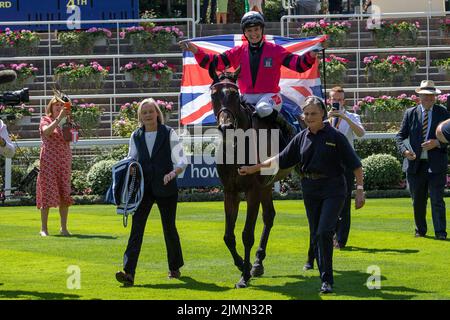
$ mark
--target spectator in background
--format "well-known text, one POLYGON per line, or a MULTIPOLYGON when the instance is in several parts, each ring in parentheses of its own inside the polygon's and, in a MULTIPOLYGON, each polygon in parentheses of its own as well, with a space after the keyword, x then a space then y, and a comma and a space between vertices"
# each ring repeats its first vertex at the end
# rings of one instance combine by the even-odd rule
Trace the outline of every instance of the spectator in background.
POLYGON ((318 14, 318 13, 320 9, 320 1, 318 0, 297 0, 296 2, 295 11, 297 15, 313 15, 318 14))
POLYGON ((64 140, 61 126, 70 112, 64 108, 64 102, 60 96, 55 95, 50 101, 45 109, 45 114, 41 119, 39 129, 42 141, 40 156, 40 170, 37 178, 36 195, 36 203, 37 207, 41 212, 41 228, 40 235, 44 237, 49 236, 47 224, 49 211, 49 207, 59 207, 61 229, 60 234, 64 236, 70 236, 67 226, 67 222, 69 206, 73 204, 73 200, 71 197, 71 175, 72 155, 70 147, 70 142, 64 140))
POLYGON ((217 24, 224 23, 222 24, 227 24, 228 3, 228 0, 218 0, 217 4, 217 8, 216 19, 217 24))
POLYGON ((415 237, 425 237, 427 230, 426 214, 428 194, 431 200, 431 209, 435 235, 436 240, 446 240, 447 236, 446 227, 446 208, 444 198, 444 192, 448 163, 447 144, 440 142, 436 136, 436 130, 439 124, 449 118, 449 114, 446 108, 436 104, 436 95, 441 93, 432 80, 423 80, 419 88, 415 90, 420 96, 420 104, 407 110, 404 115, 400 130, 396 136, 397 147, 402 155, 408 160, 406 175, 413 203, 414 217, 416 227, 415 232, 415 237))
POLYGON ((9 135, 6 124, 5 125, 1 119, 0 122, 0 154, 7 158, 12 158, 14 155, 15 151, 15 147, 12 143, 9 137, 9 135))
POLYGON ((249 10, 251 11, 255 11, 260 13, 263 14, 262 5, 262 0, 248 0, 249 6, 249 10))
POLYGON ((166 247, 169 271, 168 275, 169 279, 181 277, 180 269, 184 263, 180 241, 175 222, 178 197, 178 190, 176 178, 187 167, 187 161, 178 137, 174 130, 164 124, 164 118, 158 105, 154 99, 149 98, 140 102, 137 113, 140 126, 132 134, 130 138, 128 156, 138 161, 142 167, 145 182, 143 199, 132 219, 132 228, 123 261, 124 265, 123 270, 116 273, 116 280, 127 286, 132 286, 134 282, 136 269, 143 240, 146 223, 153 205, 157 204, 161 218, 166 247))
MULTIPOLYGON (((201 6, 201 10, 200 15, 201 19, 200 22, 206 24, 207 22, 206 16, 209 5, 210 0, 203 0, 203 5, 201 6)), ((210 17, 210 23, 214 23, 216 22, 217 0, 211 0, 210 17)))
POLYGON ((328 0, 329 5, 328 8, 330 14, 341 14, 342 12, 342 0, 328 0))

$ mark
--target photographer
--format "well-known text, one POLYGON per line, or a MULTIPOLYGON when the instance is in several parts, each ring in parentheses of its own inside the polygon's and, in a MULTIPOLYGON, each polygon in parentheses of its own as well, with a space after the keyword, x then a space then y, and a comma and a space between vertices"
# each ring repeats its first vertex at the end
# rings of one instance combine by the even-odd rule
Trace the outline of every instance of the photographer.
POLYGON ((41 119, 39 129, 42 141, 40 156, 40 171, 37 179, 36 198, 36 203, 37 207, 41 212, 41 228, 40 235, 45 238, 49 235, 47 226, 49 211, 50 207, 59 207, 60 219, 60 235, 67 236, 71 235, 67 228, 67 222, 69 206, 73 204, 73 200, 71 196, 71 173, 72 155, 69 142, 64 139, 63 132, 60 124, 65 121, 70 112, 65 106, 65 97, 56 93, 45 108, 45 114, 41 119))
POLYGON ((12 143, 9 137, 9 132, 8 134, 6 123, 5 125, 1 119, 0 121, 0 154, 7 158, 12 158, 14 155, 15 151, 15 147, 12 143))

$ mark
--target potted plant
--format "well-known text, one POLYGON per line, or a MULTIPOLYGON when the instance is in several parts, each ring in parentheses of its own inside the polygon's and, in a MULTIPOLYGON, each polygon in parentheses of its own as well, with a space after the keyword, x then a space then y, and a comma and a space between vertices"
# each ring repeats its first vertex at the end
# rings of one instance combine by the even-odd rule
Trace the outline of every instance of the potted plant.
POLYGON ((446 18, 442 20, 441 23, 440 27, 439 27, 441 32, 441 36, 448 37, 448 36, 450 32, 450 18, 446 18))
POLYGON ((401 43, 402 44, 406 44, 413 45, 417 44, 418 35, 419 35, 420 24, 418 21, 412 22, 403 21, 395 24, 394 23, 394 27, 396 31, 397 39, 397 44, 399 39, 401 43))
POLYGON ((99 28, 93 27, 86 30, 86 33, 87 37, 93 40, 93 45, 96 46, 104 46, 108 45, 110 40, 112 36, 112 32, 108 29, 104 28, 99 28))
POLYGON ((153 81, 155 81, 160 88, 161 91, 166 91, 168 88, 172 79, 173 79, 174 66, 173 65, 169 65, 166 60, 162 60, 157 62, 151 63, 152 77, 153 81))
POLYGON ((369 81, 392 84, 392 83, 397 82, 405 81, 409 82, 412 76, 415 75, 419 65, 417 58, 413 57, 395 55, 391 55, 384 59, 377 56, 373 56, 365 57, 363 61, 365 67, 366 75, 369 81))
POLYGON ((301 37, 306 37, 319 35, 326 34, 329 36, 330 45, 337 46, 342 46, 345 40, 346 36, 349 32, 351 27, 351 23, 349 21, 335 22, 334 23, 328 22, 323 19, 318 22, 308 22, 304 23, 297 29, 301 37))
POLYGON ((439 74, 450 75, 450 58, 445 58, 447 59, 440 59, 434 60, 433 64, 438 67, 439 74))
POLYGON ((79 101, 75 99, 72 106, 71 113, 74 121, 78 124, 81 129, 81 134, 86 137, 92 137, 94 133, 96 128, 98 128, 99 123, 102 112, 96 104, 92 103, 79 103, 79 101))
POLYGON ((93 47, 94 39, 89 37, 84 31, 80 30, 76 30, 74 31, 70 31, 58 32, 58 42, 61 44, 63 53, 72 55, 81 54, 91 54, 93 51, 93 47))
MULTIPOLYGON (((329 55, 325 60, 325 66, 326 78, 328 83, 337 84, 342 83, 344 77, 347 70, 347 65, 349 60, 344 58, 333 55, 329 55)), ((322 61, 320 59, 320 70, 323 70, 322 61)), ((323 78, 322 81, 323 83, 323 78)))
POLYGON ((36 76, 38 69, 33 64, 22 63, 18 64, 12 64, 8 65, 0 64, 0 70, 13 70, 16 72, 17 76, 16 80, 12 83, 4 84, 5 85, 0 85, 0 89, 5 91, 6 90, 12 90, 18 87, 22 87, 25 85, 31 84, 36 76))
POLYGON ((137 116, 137 111, 139 103, 135 101, 131 103, 126 103, 121 106, 119 111, 119 115, 117 119, 113 123, 113 130, 114 134, 123 137, 129 137, 132 132, 138 127, 137 116))
POLYGON ((120 68, 120 72, 124 72, 126 81, 133 81, 137 83, 141 88, 145 82, 151 81, 151 74, 152 68, 151 66, 153 62, 150 60, 146 60, 146 62, 131 61, 126 64, 120 68))
POLYGON ((450 94, 440 94, 442 95, 438 95, 437 99, 437 103, 445 107, 446 107, 446 105, 447 101, 450 96, 450 94))
POLYGON ((173 102, 166 101, 162 100, 157 100, 156 102, 159 106, 161 111, 163 114, 165 123, 169 122, 172 110, 173 110, 173 102))
POLYGON ((398 129, 403 117, 403 114, 405 110, 416 105, 419 101, 417 95, 407 96, 405 93, 396 97, 388 96, 384 95, 377 98, 371 96, 367 96, 353 106, 353 111, 357 113, 361 113, 364 122, 371 124, 372 130, 377 130, 398 129))
POLYGON ((11 48, 15 49, 15 52, 12 52, 13 55, 31 55, 36 54, 40 40, 39 35, 35 32, 28 30, 13 31, 9 28, 6 28, 4 33, 0 31, 0 48, 6 49, 11 48))
POLYGON ((369 29, 372 33, 372 37, 373 37, 375 41, 375 45, 378 47, 386 47, 395 46, 395 37, 396 29, 395 29, 393 24, 383 20, 379 25, 375 24, 372 24, 373 27, 369 29))
POLYGON ((57 66, 54 70, 54 79, 63 89, 67 90, 67 89, 76 91, 80 89, 99 89, 101 88, 106 77, 108 76, 110 68, 101 66, 98 62, 93 61, 88 64, 79 64, 72 62, 68 64, 64 63, 57 66))
POLYGON ((138 52, 147 52, 152 49, 151 43, 152 39, 152 35, 148 28, 140 26, 132 26, 134 27, 125 28, 120 34, 121 39, 129 40, 132 47, 134 49, 138 52))
POLYGON ((0 104, 0 115, 5 119, 8 124, 13 125, 19 126, 31 123, 31 117, 34 109, 23 104, 19 106, 15 106, 5 105, 0 104))
POLYGON ((183 32, 181 32, 178 28, 174 26, 170 27, 157 26, 150 29, 152 40, 152 46, 156 52, 167 52, 171 44, 175 44, 177 39, 183 36, 183 32))

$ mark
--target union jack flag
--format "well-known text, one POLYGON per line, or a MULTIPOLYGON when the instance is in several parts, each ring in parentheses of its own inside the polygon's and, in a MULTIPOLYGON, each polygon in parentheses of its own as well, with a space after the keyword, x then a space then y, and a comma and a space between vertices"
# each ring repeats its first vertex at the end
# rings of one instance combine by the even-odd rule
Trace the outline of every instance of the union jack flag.
MULTIPOLYGON (((210 86, 212 81, 208 74, 208 70, 201 68, 190 51, 184 51, 183 56, 183 73, 181 87, 181 114, 180 121, 182 125, 199 125, 214 124, 216 121, 212 109, 210 94, 210 86)), ((322 97, 322 90, 319 71, 319 63, 317 59, 313 67, 306 72, 302 73, 298 73, 282 66, 280 83, 281 93, 283 100, 283 109, 296 116, 301 113, 299 106, 307 96, 314 95, 322 97)), ((240 45, 245 41, 247 41, 243 35, 222 35, 218 36, 214 36, 190 39, 190 41, 201 48, 207 53, 219 54, 227 50, 240 45)), ((286 48, 289 52, 301 54, 314 49, 320 47, 320 43, 326 40, 326 36, 303 38, 287 38, 279 36, 265 35, 266 41, 281 45, 286 48)))

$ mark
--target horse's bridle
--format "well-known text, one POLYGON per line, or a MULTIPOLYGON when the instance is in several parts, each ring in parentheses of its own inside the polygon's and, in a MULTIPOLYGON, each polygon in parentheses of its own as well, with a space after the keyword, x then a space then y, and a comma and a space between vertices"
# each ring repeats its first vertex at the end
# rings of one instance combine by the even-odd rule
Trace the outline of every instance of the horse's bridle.
MULTIPOLYGON (((230 117, 231 115, 232 123, 233 127, 236 129, 238 124, 238 120, 237 117, 232 110, 228 109, 226 106, 222 106, 220 110, 217 112, 216 117, 218 121, 220 116, 223 113, 228 114, 230 117)), ((211 85, 211 87, 209 88, 213 89, 217 86, 222 86, 224 85, 233 87, 238 93, 239 91, 238 87, 235 83, 231 82, 218 82, 211 85)))

